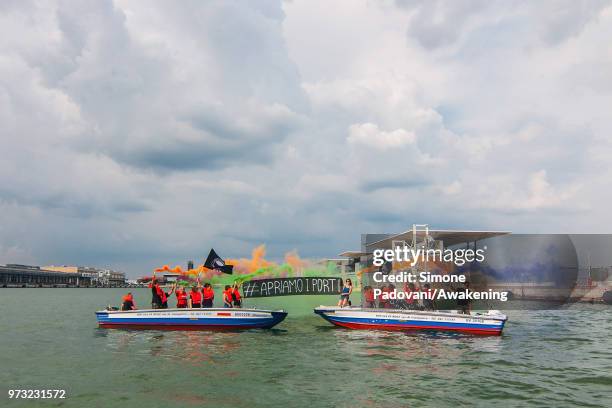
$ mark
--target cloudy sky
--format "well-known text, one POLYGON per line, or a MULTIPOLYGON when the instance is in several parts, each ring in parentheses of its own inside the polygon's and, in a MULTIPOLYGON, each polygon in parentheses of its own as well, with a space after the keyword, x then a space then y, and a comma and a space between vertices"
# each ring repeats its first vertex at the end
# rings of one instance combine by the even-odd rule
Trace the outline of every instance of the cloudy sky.
POLYGON ((149 1, 33 2, 13 0, 0 2, 0 263, 81 264, 121 268, 136 277, 163 263, 184 263, 186 259, 202 260, 212 245, 222 256, 248 256, 252 247, 265 242, 272 259, 294 248, 305 257, 330 257, 345 249, 357 249, 361 232, 403 232, 415 221, 439 228, 500 229, 518 232, 612 232, 609 207, 612 199, 612 6, 609 1, 373 1, 149 1))

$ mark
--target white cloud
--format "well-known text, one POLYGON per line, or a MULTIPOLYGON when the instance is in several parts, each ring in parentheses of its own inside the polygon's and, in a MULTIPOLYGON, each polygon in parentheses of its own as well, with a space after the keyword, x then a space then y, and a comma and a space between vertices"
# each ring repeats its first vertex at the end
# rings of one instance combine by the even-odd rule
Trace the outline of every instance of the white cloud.
POLYGON ((492 190, 486 191, 482 189, 474 196, 475 200, 469 203, 475 208, 486 208, 511 213, 529 212, 533 213, 538 211, 557 210, 567 208, 567 213, 586 210, 584 203, 579 201, 579 188, 577 184, 572 184, 561 187, 554 186, 549 182, 546 170, 540 170, 521 177, 498 177, 494 180, 498 185, 492 190))
POLYGON ((306 255, 329 256, 358 244, 359 233, 403 230, 410 222, 429 222, 435 226, 550 231, 578 228, 601 232, 610 220, 608 212, 612 125, 609 116, 612 94, 608 72, 612 72, 612 9, 609 2, 487 2, 341 1, 332 8, 324 1, 213 2, 176 4, 164 2, 16 2, 4 5, 0 20, 0 215, 0 254, 4 262, 115 264, 138 274, 159 263, 183 262, 213 245, 229 255, 242 256, 254 245, 265 241, 275 257, 294 247, 306 255))
POLYGON ((358 144, 362 144, 377 150, 397 149, 403 146, 412 144, 416 142, 416 135, 403 129, 398 129, 391 131, 381 131, 376 124, 368 123, 362 124, 354 124, 349 127, 349 134, 347 138, 349 143, 358 144))

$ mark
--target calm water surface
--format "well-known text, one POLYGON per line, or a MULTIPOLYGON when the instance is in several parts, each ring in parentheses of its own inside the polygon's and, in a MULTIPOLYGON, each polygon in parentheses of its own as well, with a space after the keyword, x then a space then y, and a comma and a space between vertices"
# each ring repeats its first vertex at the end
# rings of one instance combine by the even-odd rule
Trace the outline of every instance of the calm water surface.
MULTIPOLYGON (((479 337, 443 334, 368 332, 334 328, 311 312, 314 305, 336 303, 336 297, 285 297, 249 301, 249 305, 265 308, 285 308, 291 315, 275 329, 240 332, 174 332, 107 330, 97 328, 94 312, 112 302, 117 303, 125 289, 0 289, 0 406, 129 407, 143 406, 152 407, 338 407, 501 406, 612 407, 612 308, 599 305, 580 305, 568 310, 546 311, 509 311, 509 321, 502 337, 479 337), (9 388, 66 389, 68 399, 18 402, 6 399, 9 388)), ((135 289, 136 304, 143 306, 150 302, 149 289, 135 289)))

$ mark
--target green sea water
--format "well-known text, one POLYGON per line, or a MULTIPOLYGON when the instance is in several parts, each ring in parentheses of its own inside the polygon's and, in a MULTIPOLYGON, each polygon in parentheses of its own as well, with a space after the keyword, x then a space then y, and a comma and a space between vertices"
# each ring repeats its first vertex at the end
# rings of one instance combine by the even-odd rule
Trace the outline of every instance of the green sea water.
MULTIPOLYGON (((311 312, 318 304, 334 304, 338 299, 328 296, 285 297, 248 300, 247 306, 287 309, 290 314, 276 329, 239 332, 178 332, 111 330, 97 328, 94 311, 119 300, 125 289, 0 289, 0 406, 81 407, 406 407, 484 406, 612 407, 612 308, 601 305, 577 305, 568 310, 542 311, 508 311, 509 321, 501 337, 479 337, 451 334, 369 332, 335 328, 311 312), (66 389, 66 400, 8 400, 7 389, 66 389)), ((145 306, 151 302, 149 289, 133 289, 137 306, 145 306)))

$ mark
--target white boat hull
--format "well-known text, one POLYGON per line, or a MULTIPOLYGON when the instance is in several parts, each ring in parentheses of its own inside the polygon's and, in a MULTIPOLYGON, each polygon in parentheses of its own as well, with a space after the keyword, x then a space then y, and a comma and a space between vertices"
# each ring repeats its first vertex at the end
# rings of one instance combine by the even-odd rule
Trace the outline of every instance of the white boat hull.
POLYGON ((391 309, 368 309, 348 307, 343 308, 335 307, 320 306, 313 311, 332 324, 343 327, 354 329, 365 329, 402 331, 421 330, 449 331, 485 335, 500 335, 507 320, 507 316, 495 311, 480 313, 462 314, 455 311, 426 311, 391 309))
POLYGON ((198 309, 179 308, 175 309, 156 309, 121 311, 100 311, 95 313, 100 327, 109 328, 149 329, 164 330, 205 330, 230 329, 270 328, 283 321, 287 313, 281 310, 276 311, 255 309, 229 308, 208 308, 198 309))

